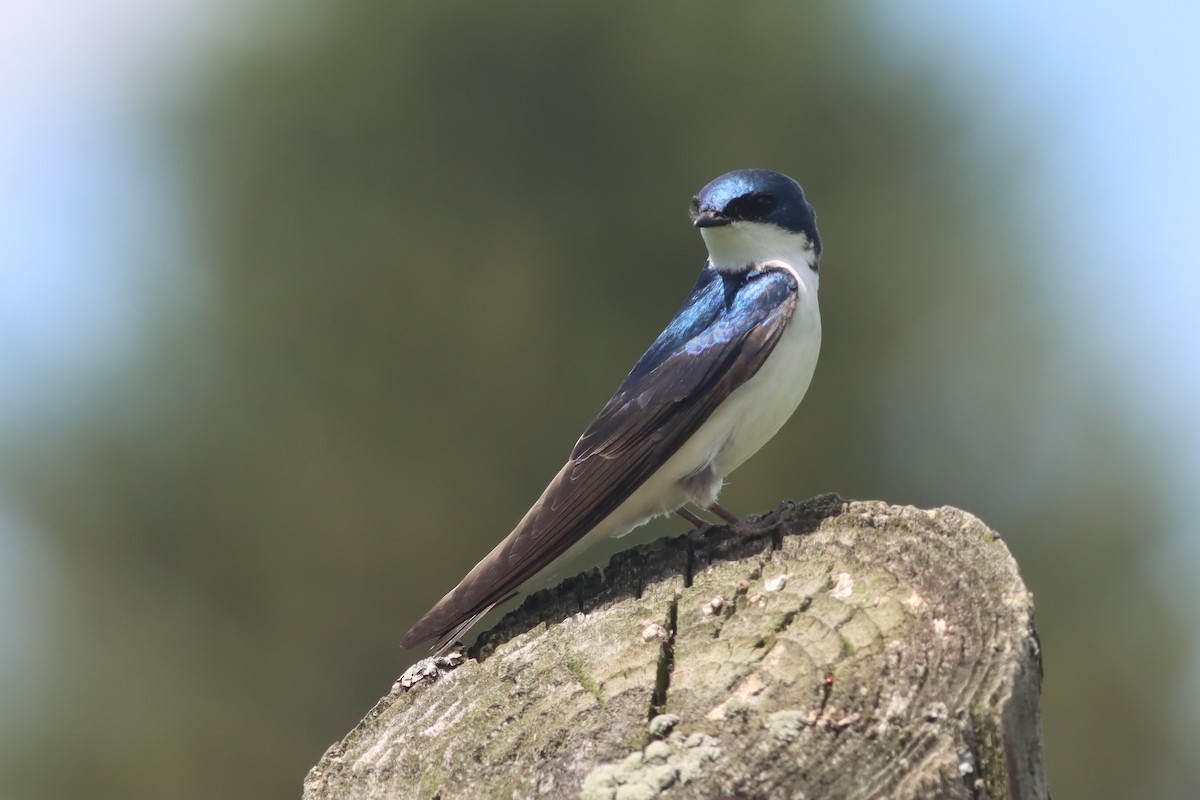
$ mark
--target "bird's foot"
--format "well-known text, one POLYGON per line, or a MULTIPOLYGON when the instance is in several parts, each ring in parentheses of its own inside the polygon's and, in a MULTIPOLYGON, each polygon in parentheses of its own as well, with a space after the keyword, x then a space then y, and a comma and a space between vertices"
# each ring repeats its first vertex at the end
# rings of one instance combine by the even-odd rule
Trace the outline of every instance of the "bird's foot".
POLYGON ((780 516, 777 510, 769 512, 752 520, 739 518, 716 502, 707 507, 714 514, 721 518, 741 541, 773 533, 781 522, 780 516))
POLYGON ((752 520, 738 520, 728 525, 739 540, 744 541, 750 539, 773 534, 782 522, 777 511, 771 511, 752 520))
MULTIPOLYGON (((724 526, 734 533, 738 541, 742 541, 767 535, 773 534, 782 521, 777 509, 752 520, 742 520, 720 505, 714 503, 706 508, 721 519, 724 526)), ((685 509, 681 508, 676 512, 694 527, 693 534, 702 536, 715 526, 685 509)))

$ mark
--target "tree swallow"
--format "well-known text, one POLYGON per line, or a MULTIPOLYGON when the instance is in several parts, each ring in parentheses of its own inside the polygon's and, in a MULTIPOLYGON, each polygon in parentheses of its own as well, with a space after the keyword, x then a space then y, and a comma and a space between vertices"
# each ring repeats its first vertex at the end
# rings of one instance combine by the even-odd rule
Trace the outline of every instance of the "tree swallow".
POLYGON ((684 507, 689 504, 709 511, 743 531, 748 528, 716 502, 725 477, 762 447, 793 413, 807 390, 817 362, 821 334, 817 293, 821 245, 814 214, 798 182, 776 171, 751 169, 726 173, 705 186, 691 202, 691 218, 705 242, 709 258, 687 300, 578 440, 567 462, 514 529, 403 637, 405 648, 434 638, 433 650, 444 649, 496 605, 538 587, 537 581, 605 537, 622 536, 656 516, 678 513, 697 528, 705 522, 684 507))

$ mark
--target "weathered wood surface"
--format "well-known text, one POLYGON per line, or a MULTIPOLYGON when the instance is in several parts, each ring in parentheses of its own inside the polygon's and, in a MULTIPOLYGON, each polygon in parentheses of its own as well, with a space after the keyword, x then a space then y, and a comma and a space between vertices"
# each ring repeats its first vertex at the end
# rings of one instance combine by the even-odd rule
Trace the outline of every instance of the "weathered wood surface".
POLYGON ((426 665, 389 693, 343 741, 332 746, 304 782, 305 800, 365 798, 617 798, 1046 798, 1038 704, 1042 670, 1031 598, 1004 543, 974 516, 952 508, 925 510, 822 496, 799 506, 781 505, 783 521, 775 538, 737 543, 723 527, 618 553, 602 575, 596 570, 535 596, 501 623, 455 668, 426 665))

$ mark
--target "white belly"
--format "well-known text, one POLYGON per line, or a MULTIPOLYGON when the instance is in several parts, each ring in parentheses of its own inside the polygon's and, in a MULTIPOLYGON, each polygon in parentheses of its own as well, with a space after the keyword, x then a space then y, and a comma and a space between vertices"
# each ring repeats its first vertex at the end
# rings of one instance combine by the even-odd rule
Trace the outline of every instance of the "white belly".
POLYGON ((702 451, 705 444, 718 447, 710 458, 716 477, 722 478, 750 458, 777 433, 799 405, 810 384, 818 358, 821 334, 819 314, 814 298, 812 304, 802 304, 784 331, 778 344, 756 375, 730 395, 692 439, 702 451))

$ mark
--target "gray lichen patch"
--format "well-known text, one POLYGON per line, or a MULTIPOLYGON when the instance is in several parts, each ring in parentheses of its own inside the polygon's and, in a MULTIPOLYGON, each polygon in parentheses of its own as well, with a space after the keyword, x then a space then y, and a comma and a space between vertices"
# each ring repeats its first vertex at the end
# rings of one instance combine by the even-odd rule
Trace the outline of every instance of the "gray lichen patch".
POLYGON ((673 714, 660 714, 651 719, 648 725, 648 733, 653 738, 662 738, 668 735, 680 721, 680 716, 673 714))
POLYGON ((796 740, 805 726, 811 725, 813 721, 806 712, 792 709, 786 709, 769 714, 766 718, 765 725, 770 736, 778 741, 791 742, 796 740))
POLYGON ((653 799, 677 783, 685 784, 703 777, 706 765, 718 759, 722 751, 717 739, 701 732, 688 735, 675 730, 664 739, 655 739, 639 751, 635 751, 619 761, 596 766, 584 779, 580 800, 623 800, 635 798, 653 799))

